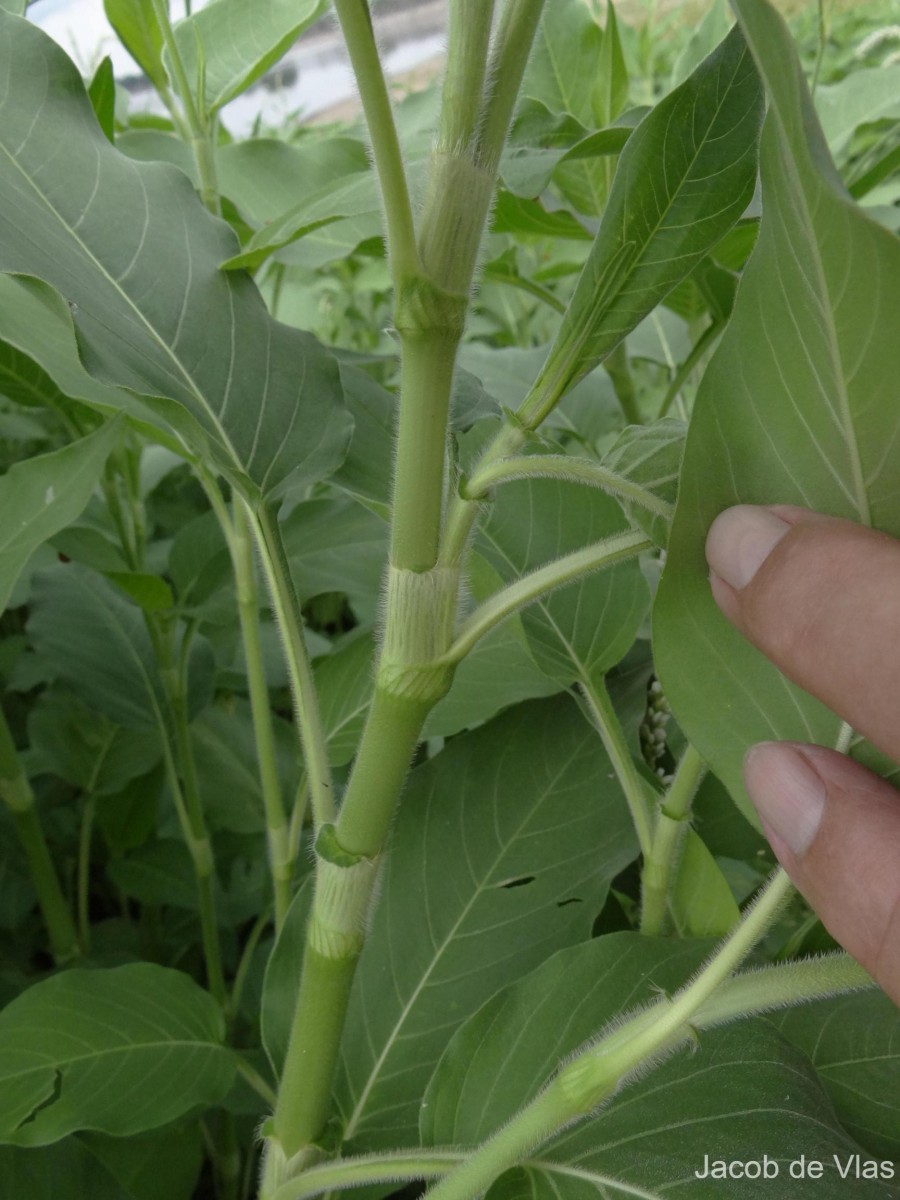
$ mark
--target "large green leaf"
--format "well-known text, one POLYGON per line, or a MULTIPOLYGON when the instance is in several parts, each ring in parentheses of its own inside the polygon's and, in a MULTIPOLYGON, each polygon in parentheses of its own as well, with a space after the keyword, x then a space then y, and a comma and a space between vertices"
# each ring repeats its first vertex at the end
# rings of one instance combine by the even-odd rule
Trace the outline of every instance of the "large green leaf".
POLYGON ((357 138, 333 135, 326 137, 308 137, 295 145, 276 138, 255 138, 218 146, 216 163, 218 183, 222 193, 235 203, 250 224, 260 226, 274 221, 304 198, 308 200, 330 185, 336 187, 350 176, 370 173, 371 163, 365 143, 357 138))
POLYGON ((160 838, 136 849, 132 853, 115 857, 108 863, 107 872, 110 879, 123 894, 145 905, 158 906, 171 906, 191 910, 198 909, 198 888, 192 861, 184 841, 171 838, 160 838))
POLYGON ((303 601, 322 593, 346 592, 358 616, 375 618, 387 550, 387 526, 381 518, 345 495, 331 499, 315 499, 298 504, 281 525, 296 588, 303 601))
POLYGON ((635 855, 635 844, 624 802, 597 735, 582 722, 568 697, 522 704, 477 731, 455 738, 442 753, 413 773, 386 865, 383 893, 360 964, 344 1037, 336 1097, 347 1135, 358 1149, 416 1143, 417 1101, 453 1029, 502 985, 532 968, 557 947, 586 939, 612 879, 635 855))
MULTIPOLYGON (((848 1195, 872 1200, 893 1195, 891 1185, 869 1179, 840 1178, 833 1156, 844 1163, 855 1153, 868 1157, 840 1125, 810 1061, 763 1021, 748 1021, 739 1027, 703 1033, 694 1054, 681 1053, 617 1095, 598 1115, 576 1125, 530 1155, 526 1166, 503 1176, 488 1193, 492 1200, 596 1200, 596 1196, 658 1200, 675 1195, 689 1199, 758 1200, 768 1187, 773 1195, 840 1200, 848 1195), (761 1161, 765 1155, 778 1166, 778 1178, 696 1179, 707 1155, 712 1159, 761 1161), (801 1156, 823 1162, 822 1178, 793 1179, 788 1165, 801 1156)), ((520 982, 495 995, 452 1039, 431 1081, 420 1115, 425 1144, 469 1145, 481 1142, 515 1113, 568 1056, 619 1014, 653 998, 660 988, 671 991, 690 974, 701 953, 697 943, 676 943, 627 933, 610 935, 558 953, 520 982)))
POLYGON ((61 449, 14 465, 0 480, 0 511, 4 515, 0 532, 0 612, 5 607, 21 570, 38 547, 78 517, 86 506, 102 472, 106 459, 118 440, 121 430, 117 421, 107 423, 90 436, 61 449))
POLYGON ((30 710, 28 721, 28 770, 30 775, 49 773, 94 796, 111 795, 121 791, 130 783, 150 771, 160 759, 160 743, 155 731, 127 729, 114 724, 82 704, 66 689, 52 687, 43 691, 30 710))
MULTIPOLYGON (((259 775, 258 757, 249 702, 239 698, 231 698, 227 703, 210 706, 193 724, 191 734, 199 780, 199 791, 212 829, 227 829, 239 834, 262 832, 265 827, 265 814, 259 775)), ((284 796, 293 796, 297 785, 297 740, 295 731, 284 719, 272 716, 278 770, 284 796)))
POLYGON ((20 1200, 58 1200, 62 1194, 74 1200, 134 1200, 133 1196, 76 1137, 71 1137, 53 1146, 30 1149, 11 1146, 0 1146, 0 1189, 3 1195, 20 1200))
MULTIPOLYGON (((588 130, 604 130, 621 111, 627 98, 628 81, 614 14, 610 6, 607 10, 606 29, 602 30, 584 0, 549 0, 535 43, 535 48, 523 86, 523 96, 540 103, 553 113, 573 118, 588 130)), ((554 177, 564 194, 579 211, 592 215, 602 212, 614 166, 609 160, 594 161, 568 161, 559 165, 554 177)))
POLYGON ((855 71, 836 84, 819 86, 816 91, 815 103, 821 124, 832 153, 839 161, 846 157, 856 128, 861 125, 887 118, 900 119, 900 63, 867 70, 855 71))
MULTIPOLYGON (((546 597, 521 613, 522 624, 537 664, 556 682, 564 684, 605 673, 623 657, 631 645, 649 606, 649 593, 636 558, 591 575, 546 597)), ((505 580, 510 581, 569 552, 629 529, 618 501, 596 489, 551 479, 510 482, 499 489, 479 542, 479 550, 505 580)))
POLYGON ((0 274, 0 380, 4 393, 20 405, 61 407, 68 399, 81 401, 110 416, 125 408, 139 427, 151 426, 149 433, 179 453, 184 453, 184 448, 172 435, 166 436, 160 427, 152 428, 153 415, 135 395, 101 382, 86 371, 80 359, 72 313, 64 299, 48 285, 37 279, 0 274))
POLYGON ((205 211, 182 172, 160 164, 137 163, 119 154, 99 129, 76 68, 50 39, 26 21, 0 13, 0 72, 6 78, 0 108, 0 270, 37 276, 59 290, 70 305, 85 367, 100 380, 137 392, 162 421, 246 490, 272 493, 292 475, 312 480, 330 472, 343 457, 350 421, 342 406, 339 377, 333 360, 311 337, 273 322, 251 282, 244 275, 220 272, 217 265, 236 251, 234 234, 205 211))
POLYGON ((560 684, 546 675, 536 664, 529 651, 520 620, 514 617, 506 620, 477 643, 456 669, 450 691, 431 712, 424 728, 424 736, 452 736, 467 728, 473 728, 513 705, 525 700, 553 695, 560 690, 560 684))
MULTIPOLYGON (((178 23, 175 29, 175 38, 189 81, 197 81, 201 60, 203 65, 205 107, 208 112, 214 112, 248 88, 290 49, 302 31, 323 15, 329 7, 327 0, 258 0, 250 6, 245 0, 214 0, 178 23)), ((171 71, 168 52, 164 50, 163 61, 171 71)))
MULTIPOLYGON (((634 482, 674 507, 686 432, 686 425, 677 419, 666 418, 645 426, 630 426, 625 429, 604 457, 603 465, 634 482)), ((621 500, 626 512, 660 547, 665 548, 669 537, 670 520, 661 515, 653 513, 635 503, 621 500)))
POLYGON ((158 90, 164 90, 168 85, 168 78, 162 63, 163 34, 155 14, 152 0, 104 0, 104 9, 108 20, 123 45, 158 90))
POLYGON ((703 549, 706 530, 720 510, 735 503, 792 503, 863 522, 900 535, 900 465, 896 392, 900 369, 895 300, 900 281, 900 240, 870 220, 844 193, 828 156, 788 31, 768 3, 735 5, 769 88, 771 104, 762 150, 763 219, 758 242, 740 285, 732 320, 702 382, 690 426, 668 558, 654 614, 656 660, 665 691, 685 732, 749 815, 753 812, 743 790, 742 761, 747 747, 761 740, 787 738, 833 745, 840 723, 823 705, 790 683, 725 620, 711 598, 703 549))
POLYGON ((224 1019, 215 1001, 185 974, 142 962, 109 970, 65 971, 31 987, 0 1013, 0 1141, 22 1145, 47 1145, 78 1129, 92 1129, 120 1136, 155 1128, 200 1105, 211 1105, 221 1100, 233 1079, 236 1063, 224 1043, 224 1019))
POLYGON ((330 182, 317 192, 301 200, 286 211, 270 221, 254 234, 241 252, 228 258, 222 265, 228 270, 239 269, 255 270, 277 251, 324 227, 349 217, 356 217, 380 212, 376 182, 371 172, 353 174, 347 179, 330 182))
MULTIPOLYGON (((117 723, 131 729, 166 729, 166 701, 159 664, 141 610, 93 571, 74 563, 58 564, 36 575, 33 591, 33 609, 28 626, 29 636, 52 676, 63 680, 81 699, 117 723)), ((196 637, 192 643, 189 671, 188 704, 192 716, 209 702, 212 680, 212 665, 208 643, 196 637)))
MULTIPOLYGON (((204 1158, 200 1123, 187 1118, 186 1122, 124 1139, 96 1133, 80 1134, 77 1138, 126 1189, 130 1200, 192 1200, 204 1158)), ((84 1192, 85 1200, 95 1200, 92 1192, 84 1192)))
POLYGON ((757 135, 762 112, 762 93, 753 62, 737 29, 697 69, 686 82, 662 100, 634 131, 623 150, 601 227, 536 387, 556 400, 603 359, 695 266, 735 223, 751 198, 756 174, 757 135))
POLYGON ((900 1163, 900 1093, 896 1084, 900 1073, 900 1010, 880 991, 873 990, 818 1002, 771 1017, 785 1036, 810 1056, 831 1098, 842 1123, 852 1135, 872 1153, 900 1163))
POLYGON ((539 100, 555 113, 570 113, 584 125, 590 125, 594 116, 593 93, 597 86, 596 68, 603 42, 603 31, 592 17, 584 0, 550 0, 542 21, 522 88, 522 95, 539 100))

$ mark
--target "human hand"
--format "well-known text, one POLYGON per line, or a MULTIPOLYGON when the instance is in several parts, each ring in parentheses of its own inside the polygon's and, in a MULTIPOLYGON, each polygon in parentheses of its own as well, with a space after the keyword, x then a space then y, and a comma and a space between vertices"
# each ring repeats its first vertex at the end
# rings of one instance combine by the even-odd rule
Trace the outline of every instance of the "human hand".
MULTIPOLYGON (((790 506, 759 507, 744 505, 725 510, 711 525, 706 544, 712 593, 724 615, 792 680, 816 696, 881 750, 900 764, 900 541, 869 528, 790 506)), ((867 969, 896 1003, 900 1004, 900 795, 890 784, 833 749, 790 742, 766 742, 750 748, 743 768, 748 792, 779 861, 834 937, 867 969)))

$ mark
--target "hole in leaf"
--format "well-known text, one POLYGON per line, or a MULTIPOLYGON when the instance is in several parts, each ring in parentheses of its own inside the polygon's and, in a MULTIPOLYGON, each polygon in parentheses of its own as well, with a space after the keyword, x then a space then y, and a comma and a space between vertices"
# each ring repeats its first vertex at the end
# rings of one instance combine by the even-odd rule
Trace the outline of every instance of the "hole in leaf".
POLYGON ((561 908, 573 904, 578 904, 583 902, 581 898, 577 897, 572 897, 557 903, 557 907, 561 908))
POLYGON ((19 1124, 18 1129, 21 1129, 34 1121, 40 1112, 54 1104, 60 1099, 62 1088, 62 1072, 57 1068, 54 1073, 53 1089, 50 1094, 34 1107, 30 1113, 19 1124))
POLYGON ((496 887, 504 889, 509 889, 524 886, 533 882, 536 877, 533 875, 528 875, 515 878, 498 883, 496 887))

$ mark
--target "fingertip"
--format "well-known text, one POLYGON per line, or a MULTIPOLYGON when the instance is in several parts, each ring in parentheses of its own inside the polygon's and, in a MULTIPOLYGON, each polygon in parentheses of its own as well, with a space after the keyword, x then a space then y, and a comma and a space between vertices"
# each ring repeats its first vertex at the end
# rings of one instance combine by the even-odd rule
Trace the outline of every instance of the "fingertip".
POLYGON ((888 993, 900 1004, 900 796, 891 785, 849 758, 825 747, 795 743, 763 743, 753 746, 746 755, 744 767, 746 786, 777 858, 833 936, 875 977, 888 993))

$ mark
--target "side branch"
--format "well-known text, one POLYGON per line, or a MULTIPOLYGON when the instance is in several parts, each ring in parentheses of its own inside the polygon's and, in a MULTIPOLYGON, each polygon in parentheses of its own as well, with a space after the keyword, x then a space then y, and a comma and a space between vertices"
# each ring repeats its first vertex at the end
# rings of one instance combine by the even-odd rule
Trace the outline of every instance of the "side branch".
POLYGON ((575 551, 530 572, 493 595, 475 610, 462 625, 455 640, 441 661, 447 664, 457 664, 486 633, 508 616, 538 599, 543 595, 597 570, 624 560, 652 547, 652 542, 641 533, 632 530, 604 540, 581 550, 575 551))
POLYGON ((334 819, 335 803, 327 745, 319 713, 318 699, 305 639, 299 601, 290 574, 290 569, 277 520, 265 507, 256 512, 248 513, 270 594, 272 605, 284 643, 299 732, 310 789, 311 806, 316 829, 334 819))
POLYGON ((511 457, 487 462, 468 481, 463 490, 467 500, 482 500, 489 489, 497 485, 519 479, 542 477, 552 477, 599 488, 609 493, 637 503, 650 512, 671 521, 673 506, 631 480, 591 460, 568 456, 535 454, 511 457))
POLYGON ((334 0, 335 8, 345 40, 358 87, 384 203, 387 229, 388 256, 396 288, 399 280, 415 273, 418 269, 418 258, 411 202, 390 99, 375 40, 368 0, 334 0))

